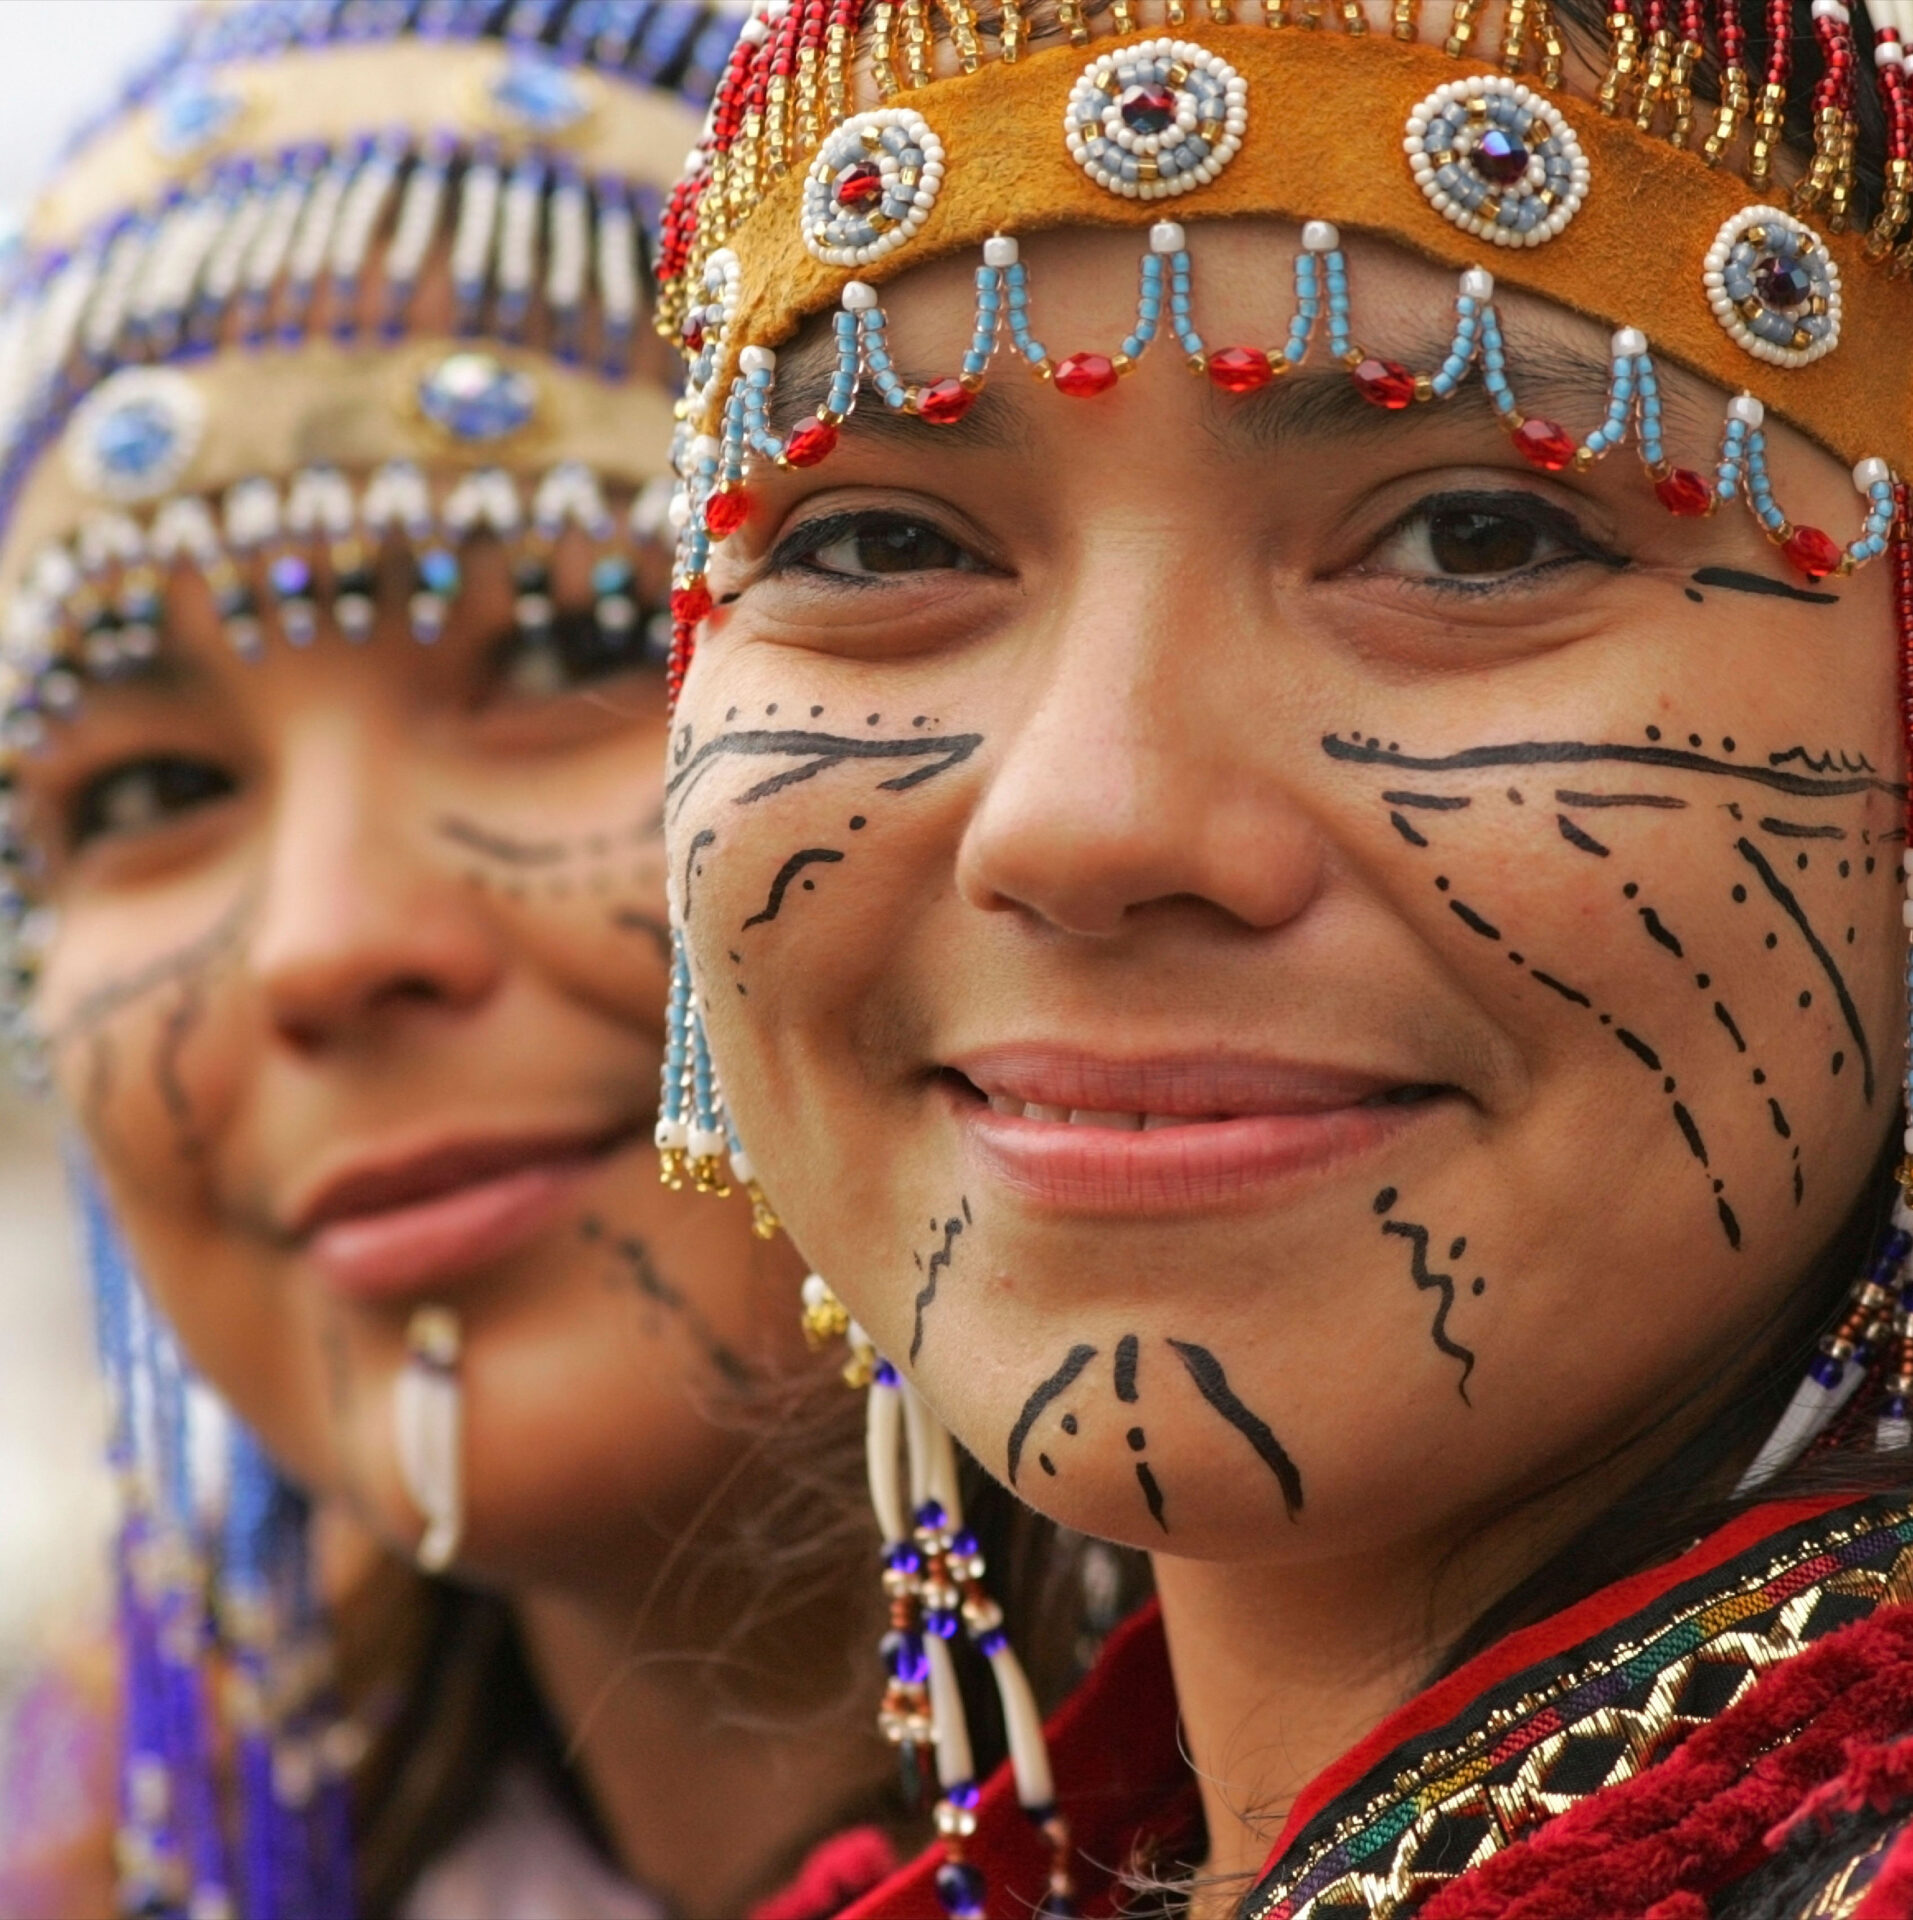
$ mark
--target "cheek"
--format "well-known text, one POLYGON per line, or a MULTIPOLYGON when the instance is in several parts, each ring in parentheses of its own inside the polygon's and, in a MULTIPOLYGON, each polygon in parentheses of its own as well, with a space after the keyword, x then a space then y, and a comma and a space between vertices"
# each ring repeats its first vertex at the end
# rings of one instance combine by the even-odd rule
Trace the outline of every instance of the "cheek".
POLYGON ((446 796, 431 825, 436 852, 456 879, 483 902, 504 936, 534 968, 573 996, 621 1020, 654 1029, 659 1019, 668 980, 669 950, 662 802, 662 737, 648 732, 574 764, 544 770, 535 782, 494 780, 446 796))
POLYGON ((85 908, 65 916, 49 954, 35 1004, 58 1088, 95 1158, 152 1206, 185 1214, 196 1205, 199 1188, 194 1177, 213 1141, 242 1100, 261 1030, 261 1011, 240 961, 253 910, 253 899, 196 887, 175 897, 143 898, 135 909, 85 908))
POLYGON ((731 1114, 768 1190, 801 1243, 820 1171, 828 1168, 839 1211, 846 1160, 871 1167, 870 1204, 878 1204, 874 1155, 845 1155, 827 1144, 881 1138, 890 1073, 865 1071, 873 1052, 887 1064, 910 1059, 916 1019, 895 983, 910 975, 902 961, 914 944, 933 939, 958 837, 972 800, 979 738, 942 718, 891 715, 828 697, 806 683, 802 664, 780 660, 746 675, 730 669, 693 678, 673 747, 667 820, 674 899, 731 1114))

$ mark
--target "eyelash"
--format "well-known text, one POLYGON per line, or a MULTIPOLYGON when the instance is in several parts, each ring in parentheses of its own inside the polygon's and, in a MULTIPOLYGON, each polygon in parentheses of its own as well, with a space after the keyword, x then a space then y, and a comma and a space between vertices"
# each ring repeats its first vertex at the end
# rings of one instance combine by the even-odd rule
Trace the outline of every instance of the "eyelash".
MULTIPOLYGON (((1538 538, 1554 542, 1562 551, 1495 577, 1469 578, 1430 571, 1403 578, 1410 590, 1476 599, 1531 589, 1542 577, 1564 566, 1595 564, 1616 572, 1629 566, 1628 559, 1589 535, 1572 513, 1555 502, 1521 489, 1462 489, 1428 496, 1416 502, 1367 544, 1368 558, 1419 526, 1432 527, 1444 517, 1475 515, 1482 519, 1524 525, 1538 538)), ((821 516, 798 527, 777 545, 764 565, 765 576, 779 576, 801 570, 833 591, 879 589, 886 583, 880 575, 843 572, 805 564, 844 538, 914 527, 948 543, 969 561, 968 571, 982 568, 963 543, 926 517, 892 509, 849 509, 821 516)), ((1378 571, 1358 561, 1354 571, 1378 571)))

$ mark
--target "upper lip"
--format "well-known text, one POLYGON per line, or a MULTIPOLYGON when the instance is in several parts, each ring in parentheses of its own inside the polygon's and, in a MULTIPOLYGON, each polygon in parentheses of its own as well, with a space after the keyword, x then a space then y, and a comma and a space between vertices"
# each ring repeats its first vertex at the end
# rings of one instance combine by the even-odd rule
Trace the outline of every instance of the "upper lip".
POLYGON ((335 1222, 415 1205, 537 1165, 594 1157, 620 1145, 640 1131, 631 1123, 616 1126, 525 1131, 509 1134, 441 1138, 429 1144, 360 1154, 319 1179, 285 1215, 287 1236, 304 1241, 335 1222))
POLYGON ((1202 1117, 1319 1112, 1350 1106, 1396 1088, 1423 1083, 1425 1075, 1388 1073, 1329 1064, 1215 1052, 1110 1057, 1047 1044, 1016 1044, 971 1051, 946 1062, 986 1097, 1002 1095, 1031 1104, 1084 1111, 1202 1117))

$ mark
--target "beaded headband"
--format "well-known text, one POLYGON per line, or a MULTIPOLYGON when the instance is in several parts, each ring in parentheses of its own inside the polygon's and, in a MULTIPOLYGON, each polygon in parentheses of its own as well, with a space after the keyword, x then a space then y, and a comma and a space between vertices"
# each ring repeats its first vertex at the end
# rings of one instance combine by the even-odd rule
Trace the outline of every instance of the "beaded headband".
POLYGON ((606 4, 260 0, 196 14, 176 45, 81 142, 35 209, 0 312, 0 1042, 27 1037, 23 1006, 43 932, 7 792, 11 763, 49 738, 90 684, 140 665, 158 646, 165 583, 180 568, 203 575, 228 640, 242 656, 313 639, 323 607, 348 640, 370 635, 376 563, 394 546, 411 562, 410 625, 418 641, 435 640, 462 585, 461 543, 482 532, 505 545, 519 628, 535 634, 552 621, 548 559, 567 530, 594 543, 591 585, 599 626, 668 645, 668 620, 641 608, 635 558, 663 529, 670 404, 655 383, 631 379, 661 200, 740 17, 704 0, 606 4))

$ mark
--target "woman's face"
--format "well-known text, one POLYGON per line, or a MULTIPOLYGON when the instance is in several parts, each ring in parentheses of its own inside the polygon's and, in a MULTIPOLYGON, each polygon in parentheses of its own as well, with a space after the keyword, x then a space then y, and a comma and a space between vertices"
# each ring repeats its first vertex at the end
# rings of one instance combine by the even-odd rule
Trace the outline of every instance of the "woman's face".
POLYGON ((664 736, 662 677, 591 622, 588 551, 563 547, 555 569, 561 617, 544 645, 514 637, 506 556, 480 546, 450 631, 430 648, 409 639, 396 575, 371 644, 356 647, 328 628, 302 650, 275 636, 257 665, 234 657, 196 580, 175 582, 160 665, 94 692, 22 782, 59 920, 38 998, 57 1076, 147 1279, 196 1362, 306 1485, 351 1497, 386 1537, 409 1548, 421 1525, 396 1473, 391 1404, 412 1314, 425 1303, 453 1308, 463 1322, 469 1565, 509 1578, 631 1562, 644 1535, 676 1533, 746 1442, 721 1409, 793 1344, 795 1286, 788 1259, 751 1238, 748 1206, 663 1195, 652 1148, 667 968, 659 778, 664 736))
MULTIPOLYGON (((807 1255, 982 1460, 1062 1522, 1193 1557, 1323 1553, 1442 1532, 1631 1433, 1735 1364, 1852 1205, 1898 1110, 1900 752, 1885 566, 1808 591, 1739 507, 1699 521, 1669 515, 1630 449, 1581 474, 1541 475, 1516 455, 1480 393, 1388 414, 1331 368, 1230 398, 1162 345, 1109 396, 1074 401, 1004 369, 956 427, 860 408, 828 463, 759 480, 747 529, 728 543, 672 746, 666 832, 717 1056, 744 1141, 807 1255)), ((1108 346, 1132 310, 1140 235, 1068 233, 1030 244, 1033 325, 1055 353, 1108 346)), ((1500 302, 1517 399, 1580 435, 1604 413, 1608 336, 1561 310, 1518 296, 1500 302)), ((1214 345, 1266 340, 1286 312, 1294 231, 1238 224, 1192 229, 1198 320, 1214 345)), ((1357 337, 1414 369, 1439 365, 1452 328, 1455 278, 1378 243, 1349 248, 1357 337)), ((944 374, 968 345, 969 265, 949 262, 885 289, 896 363, 910 380, 944 374)), ((1851 539, 1861 507, 1844 468, 1781 426, 1768 430, 1779 500, 1793 517, 1851 539)), ((1727 396, 1663 368, 1669 447, 1681 464, 1712 471, 1727 396)), ((777 377, 793 419, 828 366, 828 343, 786 350, 777 377)))

